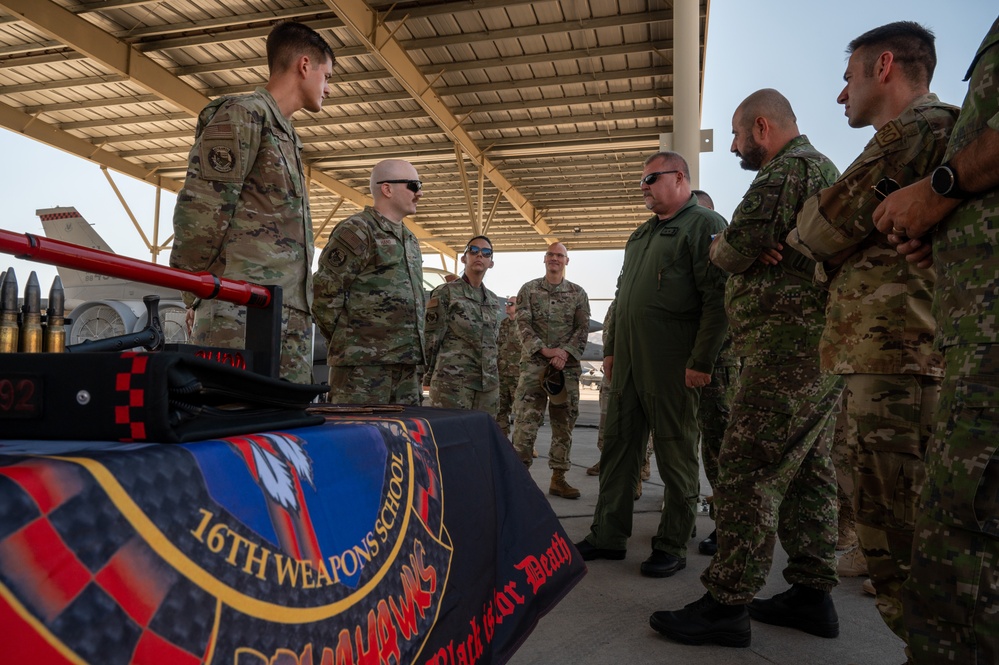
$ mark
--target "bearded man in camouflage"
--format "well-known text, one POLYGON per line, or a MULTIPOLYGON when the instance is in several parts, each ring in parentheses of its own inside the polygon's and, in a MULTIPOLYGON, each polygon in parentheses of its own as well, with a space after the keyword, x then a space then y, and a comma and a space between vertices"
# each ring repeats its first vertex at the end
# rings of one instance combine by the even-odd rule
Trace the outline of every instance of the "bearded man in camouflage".
MULTIPOLYGON (((175 237, 169 265, 193 272, 207 271, 220 277, 281 286, 283 296, 280 376, 297 383, 312 383, 311 326, 313 232, 308 200, 308 182, 303 172, 301 156, 302 144, 289 119, 300 109, 318 113, 328 93, 334 58, 331 48, 315 31, 299 23, 287 22, 276 25, 267 38, 268 83, 247 96, 217 98, 200 113, 184 186, 178 196, 173 221, 175 237)), ((246 307, 220 301, 195 299, 192 293, 184 293, 193 343, 230 348, 245 348, 246 307)))
POLYGON ((817 348, 824 321, 825 291, 812 283, 814 262, 787 249, 778 265, 770 257, 792 226, 807 197, 833 182, 839 174, 835 166, 799 133, 793 110, 785 97, 775 90, 765 88, 747 97, 734 112, 732 152, 741 158, 742 168, 759 171, 728 226, 716 236, 709 251, 711 262, 730 273, 726 285, 725 302, 735 351, 744 361, 718 460, 719 469, 714 495, 718 550, 700 578, 708 593, 681 610, 655 612, 650 619, 652 627, 672 639, 686 643, 749 647, 751 640, 749 603, 765 584, 772 564, 776 535, 789 555, 783 577, 794 586, 784 594, 799 611, 797 627, 828 638, 838 635, 838 620, 829 592, 837 581, 835 568, 836 516, 836 486, 830 451, 836 409, 843 388, 839 377, 820 373, 817 348))
POLYGON ((429 405, 436 407, 482 410, 496 417, 499 398, 499 379, 497 369, 497 338, 499 326, 499 299, 483 283, 485 273, 494 265, 491 241, 486 236, 476 236, 469 241, 461 258, 465 268, 461 278, 441 285, 434 289, 427 304, 426 317, 426 355, 428 370, 423 382, 429 386, 429 405))
POLYGON ((336 225, 320 258, 319 269, 315 276, 313 314, 318 328, 328 342, 330 401, 357 404, 421 404, 424 368, 424 327, 425 307, 423 289, 422 257, 417 239, 401 221, 415 212, 422 193, 422 184, 413 165, 403 160, 384 160, 373 167, 370 182, 373 204, 336 225))
POLYGON ((823 371, 844 376, 847 436, 856 456, 854 499, 857 536, 877 595, 876 604, 885 624, 907 643, 901 588, 909 574, 915 521, 925 476, 924 455, 931 436, 944 368, 941 354, 932 348, 936 324, 931 307, 937 272, 932 268, 920 268, 895 252, 893 244, 876 229, 871 214, 888 193, 924 177, 942 162, 959 108, 942 103, 928 88, 936 62, 933 34, 915 22, 897 22, 871 30, 850 42, 845 87, 838 98, 852 127, 872 126, 878 131, 840 179, 808 201, 788 242, 822 262, 830 293, 826 325, 819 347, 823 371))

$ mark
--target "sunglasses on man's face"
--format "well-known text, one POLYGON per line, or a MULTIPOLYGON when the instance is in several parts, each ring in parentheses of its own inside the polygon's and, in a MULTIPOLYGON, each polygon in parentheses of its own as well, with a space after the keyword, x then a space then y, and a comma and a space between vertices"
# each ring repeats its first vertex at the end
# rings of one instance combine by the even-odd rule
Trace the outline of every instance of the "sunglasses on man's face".
POLYGON ((653 184, 657 181, 660 175, 670 174, 679 172, 679 170, 667 170, 665 171, 653 172, 643 177, 640 181, 640 185, 643 184, 651 186, 653 184))
POLYGON ((516 305, 516 302, 512 301, 506 301, 505 305, 508 307, 512 307, 516 305))
POLYGON ((489 247, 467 246, 466 252, 474 256, 480 254, 485 258, 490 258, 493 254, 493 250, 489 247))
POLYGON ((416 193, 422 190, 422 183, 420 180, 410 179, 393 179, 389 180, 378 181, 376 184, 382 184, 386 183, 391 184, 406 184, 407 189, 414 193, 416 193))

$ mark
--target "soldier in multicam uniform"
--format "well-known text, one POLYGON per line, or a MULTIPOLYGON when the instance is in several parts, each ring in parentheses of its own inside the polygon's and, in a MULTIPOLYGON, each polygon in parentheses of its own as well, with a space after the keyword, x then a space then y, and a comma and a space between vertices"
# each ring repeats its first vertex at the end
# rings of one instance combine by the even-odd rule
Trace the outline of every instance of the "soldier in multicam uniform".
POLYGON ((423 189, 416 170, 408 161, 384 160, 373 168, 370 183, 373 205, 339 223, 333 231, 321 255, 315 279, 313 312, 318 328, 328 342, 330 401, 347 403, 420 405, 422 394, 425 302, 422 287, 422 257, 418 241, 401 221, 415 212, 423 189))
MULTIPOLYGON (((269 82, 248 95, 215 99, 200 113, 184 186, 178 196, 174 214, 174 241, 170 259, 171 267, 281 287, 283 297, 280 376, 296 383, 312 383, 311 322, 313 234, 308 199, 308 181, 303 172, 301 157, 302 144, 289 118, 300 109, 318 113, 328 93, 334 58, 331 48, 315 31, 299 23, 287 22, 275 25, 267 39, 269 82)), ((193 343, 230 348, 245 348, 246 307, 220 301, 195 299, 192 293, 184 293, 193 343)))
POLYGON ((999 655, 999 586, 996 581, 999 558, 999 296, 999 268, 995 252, 999 222, 999 18, 980 45, 968 73, 969 89, 941 165, 927 177, 889 196, 872 215, 878 227, 912 262, 925 265, 924 254, 929 247, 939 275, 932 306, 938 325, 936 343, 943 353, 945 370, 933 437, 926 453, 927 479, 916 524, 910 576, 902 589, 912 662, 919 663, 995 663, 999 655), (937 225, 931 244, 924 236, 937 225))
POLYGON ((633 492, 651 429, 658 469, 664 482, 664 504, 658 531, 652 541, 652 555, 640 565, 643 576, 669 577, 686 566, 686 546, 695 522, 698 495, 697 410, 700 388, 707 385, 727 328, 723 304, 724 273, 706 261, 712 235, 726 228, 722 216, 699 205, 691 192, 689 168, 682 156, 673 152, 660 152, 646 159, 640 183, 647 208, 655 214, 629 237, 617 290, 613 323, 604 348, 604 372, 611 377, 611 399, 605 424, 604 446, 600 460, 600 491, 589 535, 576 545, 584 559, 624 559, 633 521, 633 492))
POLYGON ((521 287, 517 299, 517 322, 522 344, 519 380, 515 400, 513 443, 518 456, 529 467, 532 463, 534 446, 547 403, 552 432, 549 466, 552 472, 549 494, 575 500, 581 494, 565 480, 565 472, 571 468, 570 455, 573 428, 579 412, 579 389, 580 359, 585 349, 589 327, 590 311, 588 297, 581 287, 565 279, 564 275, 569 259, 566 247, 560 243, 552 243, 545 254, 546 276, 528 282, 521 287), (566 404, 551 404, 539 378, 548 365, 564 373, 568 399, 566 404))
POLYGON ((959 109, 942 103, 928 88, 936 62, 933 35, 917 23, 896 22, 871 30, 850 42, 845 88, 838 98, 852 127, 874 126, 878 131, 840 180, 808 201, 787 241, 823 264, 830 291, 826 326, 819 346, 822 370, 845 377, 844 408, 847 415, 847 435, 855 441, 856 473, 854 501, 857 535, 877 597, 876 606, 890 629, 907 642, 900 588, 909 574, 914 526, 920 492, 925 480, 924 454, 931 435, 943 368, 941 355, 933 350, 935 323, 930 307, 937 273, 907 262, 875 227, 871 214, 887 193, 926 175, 941 162, 959 109))
POLYGON ((767 258, 791 228, 807 196, 832 183, 839 174, 835 166, 800 134, 790 104, 779 92, 768 88, 749 95, 734 112, 732 151, 741 158, 743 168, 760 170, 727 227, 711 244, 711 261, 729 272, 725 298, 735 349, 744 362, 719 458, 719 479, 714 489, 718 550, 700 579, 709 592, 681 610, 655 612, 649 620, 653 628, 673 639, 689 643, 747 647, 751 641, 750 614, 769 623, 784 623, 827 638, 838 635, 838 621, 829 592, 835 584, 836 492, 834 472, 829 454, 836 408, 843 387, 839 377, 821 374, 816 350, 823 323, 826 292, 811 282, 815 263, 793 251, 785 252, 778 264, 767 258), (783 577, 792 584, 791 590, 764 602, 753 598, 764 585, 772 564, 776 534, 789 556, 783 577), (773 606, 782 602, 798 609, 798 621, 775 622, 773 606))
POLYGON ((491 241, 486 236, 476 236, 469 241, 461 258, 465 268, 461 278, 438 286, 432 293, 426 309, 426 342, 427 374, 423 382, 429 385, 429 406, 481 410, 495 416, 498 408, 499 386, 497 363, 497 339, 499 324, 499 299, 483 285, 484 274, 494 265, 491 241))
POLYGON ((516 295, 506 298, 505 305, 505 311, 507 316, 500 324, 497 342, 498 352, 499 396, 499 406, 497 414, 497 420, 501 429, 506 437, 510 439, 515 392, 520 374, 520 360, 522 349, 522 344, 516 324, 517 310, 516 295))

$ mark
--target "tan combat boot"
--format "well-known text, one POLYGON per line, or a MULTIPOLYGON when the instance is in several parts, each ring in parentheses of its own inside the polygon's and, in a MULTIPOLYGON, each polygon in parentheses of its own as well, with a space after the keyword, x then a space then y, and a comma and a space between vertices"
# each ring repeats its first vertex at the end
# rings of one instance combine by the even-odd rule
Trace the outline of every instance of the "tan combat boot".
POLYGON ((849 502, 842 502, 839 507, 838 532, 838 538, 836 546, 836 550, 843 551, 849 550, 858 545, 858 540, 855 528, 855 523, 854 512, 852 506, 849 502))
POLYGON ((581 496, 579 490, 569 485, 566 480, 564 470, 553 470, 549 491, 549 494, 568 499, 577 499, 581 496))

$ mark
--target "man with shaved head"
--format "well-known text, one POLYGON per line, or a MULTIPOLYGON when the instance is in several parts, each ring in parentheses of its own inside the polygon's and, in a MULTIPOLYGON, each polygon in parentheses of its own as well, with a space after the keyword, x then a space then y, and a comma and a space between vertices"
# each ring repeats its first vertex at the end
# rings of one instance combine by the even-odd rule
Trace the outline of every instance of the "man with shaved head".
POLYGON ((414 165, 402 160, 391 159, 380 162, 373 168, 370 183, 373 204, 336 225, 320 257, 319 268, 314 280, 314 301, 312 311, 318 328, 328 342, 330 401, 346 403, 420 405, 424 364, 425 304, 422 283, 422 257, 418 241, 402 222, 404 218, 415 213, 422 194, 422 185, 414 165))
POLYGON ((842 388, 840 378, 820 373, 817 348, 824 321, 825 290, 813 284, 814 261, 787 249, 779 262, 773 258, 809 195, 832 183, 839 174, 835 166, 800 134, 789 101, 776 90, 762 89, 748 96, 734 113, 732 150, 745 169, 759 171, 728 226, 711 242, 710 261, 729 273, 725 291, 725 303, 735 352, 744 360, 718 459, 718 476, 714 491, 717 551, 701 579, 708 593, 679 611, 658 611, 649 618, 653 629, 683 643, 747 647, 751 640, 749 604, 767 581, 777 535, 789 556, 784 575, 808 600, 800 615, 807 631, 829 637, 838 635, 838 620, 828 591, 835 585, 836 487, 829 447, 842 388))
POLYGON ((578 499, 581 493, 566 481, 565 474, 571 467, 570 456, 573 428, 579 412, 579 391, 580 361, 586 345, 589 328, 590 312, 587 294, 580 286, 565 279, 565 273, 569 260, 568 251, 562 243, 556 242, 549 246, 544 256, 545 276, 525 283, 518 292, 516 323, 521 342, 520 374, 514 402, 514 424, 512 441, 518 455, 527 467, 531 467, 537 434, 547 406, 552 430, 549 464, 552 473, 549 494, 568 499, 578 499))

